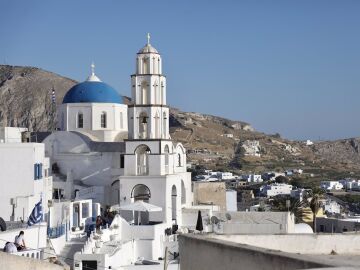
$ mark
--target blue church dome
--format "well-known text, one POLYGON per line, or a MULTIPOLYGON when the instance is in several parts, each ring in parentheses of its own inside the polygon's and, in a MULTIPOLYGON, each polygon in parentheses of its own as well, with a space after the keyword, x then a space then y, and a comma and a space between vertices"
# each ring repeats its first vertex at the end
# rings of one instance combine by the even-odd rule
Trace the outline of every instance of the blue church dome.
POLYGON ((107 84, 100 81, 85 81, 74 86, 67 92, 63 99, 63 103, 119 103, 123 104, 123 99, 117 91, 113 88, 107 84))
POLYGON ((87 79, 87 80, 72 87, 66 94, 63 99, 63 103, 117 103, 124 104, 123 99, 119 93, 113 88, 107 84, 102 82, 95 74, 95 66, 93 62, 91 65, 91 70, 92 70, 91 74, 87 79))

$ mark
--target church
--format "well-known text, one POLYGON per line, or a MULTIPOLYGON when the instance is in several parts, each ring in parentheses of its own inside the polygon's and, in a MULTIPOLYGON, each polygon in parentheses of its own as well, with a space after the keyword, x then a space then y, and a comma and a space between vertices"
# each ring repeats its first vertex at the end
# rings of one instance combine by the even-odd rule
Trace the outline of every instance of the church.
MULTIPOLYGON (((181 208, 192 206, 191 174, 186 171, 186 151, 182 144, 172 141, 169 131, 169 108, 166 101, 166 78, 163 74, 161 54, 150 44, 150 36, 148 35, 147 44, 137 52, 135 72, 131 77, 131 104, 125 104, 123 97, 113 88, 101 80, 95 73, 95 67, 92 63, 90 76, 84 81, 72 87, 65 95, 62 103, 58 109, 58 131, 54 132, 44 140, 46 156, 50 158, 53 175, 53 199, 71 199, 80 200, 91 199, 105 207, 113 205, 126 205, 139 200, 161 207, 162 212, 143 213, 141 219, 144 223, 150 220, 169 224, 181 224, 182 220, 181 208)), ((124 213, 125 218, 131 218, 124 213)))

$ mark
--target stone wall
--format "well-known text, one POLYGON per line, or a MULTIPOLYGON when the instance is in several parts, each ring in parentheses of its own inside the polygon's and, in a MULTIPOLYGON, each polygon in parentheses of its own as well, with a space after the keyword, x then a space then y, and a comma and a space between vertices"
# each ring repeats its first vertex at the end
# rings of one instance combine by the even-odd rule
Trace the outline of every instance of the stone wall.
POLYGON ((195 205, 198 204, 211 204, 218 205, 222 211, 226 211, 226 189, 225 182, 193 182, 194 201, 195 205))

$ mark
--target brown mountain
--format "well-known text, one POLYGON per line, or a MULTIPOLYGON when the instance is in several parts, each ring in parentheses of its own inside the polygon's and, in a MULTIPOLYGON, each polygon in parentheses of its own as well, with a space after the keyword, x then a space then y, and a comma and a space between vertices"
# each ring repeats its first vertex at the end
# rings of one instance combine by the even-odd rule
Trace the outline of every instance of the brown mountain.
MULTIPOLYGON (((312 182, 325 178, 331 178, 360 175, 360 151, 359 147, 360 139, 356 138, 333 141, 316 142, 309 147, 303 142, 284 139, 278 135, 268 135, 254 130, 250 124, 240 121, 235 121, 215 116, 198 113, 183 112, 173 108, 170 117, 171 136, 176 140, 182 142, 189 151, 189 161, 195 164, 204 165, 211 168, 259 172, 266 170, 281 170, 302 168, 307 174, 301 177, 307 181, 312 182), (258 144, 258 156, 252 156, 246 155, 245 147, 250 144, 258 144)), ((19 126, 26 127, 33 131, 50 131, 56 128, 56 105, 60 105, 67 90, 77 83, 76 81, 38 68, 16 66, 0 65, 0 126, 19 126), (55 90, 56 104, 51 103, 52 90, 55 90)), ((126 98, 127 102, 131 100, 126 98)))

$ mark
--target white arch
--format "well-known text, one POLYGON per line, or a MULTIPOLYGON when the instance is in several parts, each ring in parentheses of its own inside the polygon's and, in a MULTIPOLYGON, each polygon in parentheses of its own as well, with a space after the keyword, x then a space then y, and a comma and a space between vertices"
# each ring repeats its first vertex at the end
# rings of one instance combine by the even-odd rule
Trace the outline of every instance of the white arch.
POLYGON ((186 191, 184 181, 185 180, 181 180, 181 204, 185 204, 186 202, 186 191))
POLYGON ((169 174, 169 149, 168 145, 165 145, 164 149, 165 157, 165 173, 168 174, 169 174))
POLYGON ((138 124, 139 138, 142 139, 146 139, 148 136, 148 116, 146 112, 144 111, 143 111, 139 114, 138 119, 138 124))
POLYGON ((136 161, 137 172, 135 173, 138 175, 148 175, 149 173, 149 157, 148 157, 151 153, 150 149, 147 145, 143 144, 141 145, 140 145, 135 149, 136 161))

